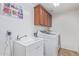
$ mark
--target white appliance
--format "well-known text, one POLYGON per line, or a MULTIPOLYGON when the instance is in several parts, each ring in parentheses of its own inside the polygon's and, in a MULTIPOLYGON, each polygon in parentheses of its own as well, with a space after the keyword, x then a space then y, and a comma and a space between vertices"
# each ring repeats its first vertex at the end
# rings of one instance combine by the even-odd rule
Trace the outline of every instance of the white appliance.
POLYGON ((59 36, 60 35, 54 32, 47 33, 42 31, 43 32, 39 31, 38 32, 37 36, 43 38, 44 38, 44 55, 47 56, 57 56, 58 54, 58 50, 60 45, 59 44, 59 37, 58 39, 59 36))
POLYGON ((41 38, 35 38, 25 37, 27 38, 22 38, 22 39, 18 41, 16 39, 14 42, 14 56, 43 56, 43 39, 41 38))

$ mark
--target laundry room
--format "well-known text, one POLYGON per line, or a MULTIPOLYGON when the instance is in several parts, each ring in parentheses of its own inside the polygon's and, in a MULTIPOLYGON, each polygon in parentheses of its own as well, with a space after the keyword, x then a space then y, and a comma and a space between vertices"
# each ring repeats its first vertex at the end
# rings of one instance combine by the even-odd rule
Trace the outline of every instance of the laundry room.
POLYGON ((0 3, 0 56, 79 56, 79 45, 78 40, 79 42, 79 36, 77 35, 79 35, 78 31, 79 31, 78 25, 79 27, 79 3, 0 3))

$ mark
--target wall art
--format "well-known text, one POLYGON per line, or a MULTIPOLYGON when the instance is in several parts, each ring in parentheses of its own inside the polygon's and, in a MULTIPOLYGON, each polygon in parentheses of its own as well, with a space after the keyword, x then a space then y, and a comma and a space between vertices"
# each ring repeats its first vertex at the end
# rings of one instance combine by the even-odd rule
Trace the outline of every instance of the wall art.
POLYGON ((4 3, 3 10, 3 14, 6 15, 7 15, 18 18, 23 19, 23 10, 21 5, 18 5, 14 3, 4 3))

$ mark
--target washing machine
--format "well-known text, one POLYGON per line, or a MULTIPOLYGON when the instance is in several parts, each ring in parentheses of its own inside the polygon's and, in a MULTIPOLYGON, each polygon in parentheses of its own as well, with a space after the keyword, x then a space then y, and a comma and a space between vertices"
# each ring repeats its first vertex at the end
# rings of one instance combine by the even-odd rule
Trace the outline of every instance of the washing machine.
POLYGON ((58 37, 60 37, 59 33, 53 32, 40 31, 39 30, 37 36, 43 38, 44 40, 44 55, 47 56, 57 56, 58 55, 58 51, 61 46, 60 43, 60 38, 58 37))

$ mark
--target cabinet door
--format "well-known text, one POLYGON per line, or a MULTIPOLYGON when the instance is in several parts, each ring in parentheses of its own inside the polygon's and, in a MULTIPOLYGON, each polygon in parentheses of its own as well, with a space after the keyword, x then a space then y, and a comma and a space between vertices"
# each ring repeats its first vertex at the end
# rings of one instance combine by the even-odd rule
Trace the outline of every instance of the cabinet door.
POLYGON ((48 13, 48 25, 47 25, 49 28, 50 24, 50 17, 48 13))
POLYGON ((51 27, 52 25, 52 17, 53 16, 49 15, 49 22, 48 26, 51 27))
POLYGON ((26 47, 26 56, 43 56, 43 51, 44 53, 43 49, 44 51, 43 46, 44 48, 43 43, 44 45, 43 41, 44 40, 37 42, 36 42, 26 47))
POLYGON ((40 23, 40 14, 39 16, 40 12, 40 8, 39 7, 35 7, 34 10, 34 23, 35 25, 39 25, 40 23))
POLYGON ((40 7, 40 25, 44 25, 44 12, 43 8, 40 7))
POLYGON ((47 26, 48 24, 48 16, 47 12, 45 12, 45 16, 44 23, 45 21, 44 25, 47 26))

